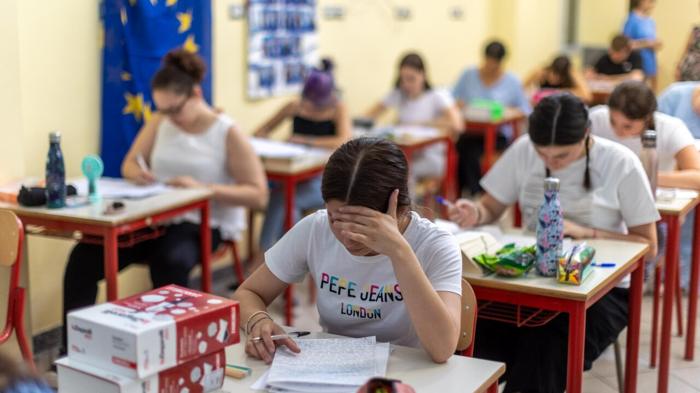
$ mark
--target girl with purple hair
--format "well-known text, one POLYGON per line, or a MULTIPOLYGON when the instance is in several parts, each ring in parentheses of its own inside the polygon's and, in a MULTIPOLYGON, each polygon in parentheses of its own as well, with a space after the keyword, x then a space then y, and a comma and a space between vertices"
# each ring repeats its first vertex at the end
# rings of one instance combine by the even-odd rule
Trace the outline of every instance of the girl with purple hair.
MULTIPOLYGON (((313 68, 306 78, 301 95, 288 103, 256 130, 255 136, 266 138, 282 123, 288 119, 292 119, 292 134, 288 141, 326 149, 336 149, 351 137, 351 123, 347 108, 338 95, 332 73, 333 63, 328 59, 323 59, 321 68, 313 68)), ((272 183, 269 203, 261 235, 260 250, 264 252, 278 241, 284 233, 284 194, 282 188, 272 183)), ((324 205, 320 188, 321 176, 305 181, 296 185, 296 204, 294 214, 294 222, 300 219, 303 211, 319 208, 324 205)), ((255 259, 254 267, 260 263, 260 254, 255 259)))

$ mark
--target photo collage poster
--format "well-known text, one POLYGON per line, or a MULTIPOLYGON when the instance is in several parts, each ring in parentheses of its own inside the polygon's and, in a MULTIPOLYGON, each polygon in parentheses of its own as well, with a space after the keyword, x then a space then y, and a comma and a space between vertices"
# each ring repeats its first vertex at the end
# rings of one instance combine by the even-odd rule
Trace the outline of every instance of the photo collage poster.
POLYGON ((250 0, 248 8, 248 97, 253 99, 292 94, 298 94, 301 90, 306 73, 319 62, 316 26, 316 0, 250 0))

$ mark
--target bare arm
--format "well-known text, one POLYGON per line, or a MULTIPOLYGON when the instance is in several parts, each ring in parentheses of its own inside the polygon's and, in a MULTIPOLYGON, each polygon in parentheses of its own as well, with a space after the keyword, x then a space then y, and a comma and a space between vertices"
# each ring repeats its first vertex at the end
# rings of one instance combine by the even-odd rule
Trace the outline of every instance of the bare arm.
POLYGON ((240 307, 241 329, 251 328, 246 341, 246 353, 263 360, 269 364, 277 346, 285 345, 295 352, 299 352, 299 348, 292 339, 272 340, 270 335, 284 333, 283 329, 265 314, 268 305, 285 290, 288 284, 278 279, 264 263, 248 278, 243 282, 233 295, 233 299, 239 301, 240 307), (263 337, 263 342, 254 343, 251 339, 253 337, 263 337))
POLYGON ((394 190, 390 198, 388 210, 386 214, 363 207, 355 206, 341 207, 333 226, 349 239, 361 243, 380 254, 386 255, 390 259, 410 317, 417 335, 424 349, 435 363, 443 363, 454 353, 458 340, 460 320, 460 296, 454 293, 438 292, 433 288, 410 245, 398 229, 397 218, 397 204, 398 190, 394 190))
POLYGON ((581 226, 568 220, 564 220, 564 235, 573 237, 575 239, 591 239, 593 238, 629 241, 648 244, 650 248, 645 258, 649 259, 655 257, 657 253, 657 236, 655 223, 650 223, 628 228, 628 234, 613 232, 581 226))
POLYGON ((590 102, 592 99, 592 94, 587 84, 580 73, 572 69, 572 78, 574 83, 574 87, 570 89, 571 93, 579 97, 585 102, 590 102))
POLYGON ((677 153, 675 157, 678 169, 673 171, 663 172, 659 172, 658 177, 658 182, 660 186, 667 187, 688 188, 700 191, 700 154, 696 148, 692 145, 684 148, 677 153))
POLYGON ((532 88, 536 89, 539 88, 539 83, 542 79, 543 74, 545 70, 538 68, 530 73, 524 80, 522 84, 525 90, 532 88))
POLYGON ((284 106, 254 132, 254 135, 258 137, 265 138, 278 126, 288 117, 292 116, 298 106, 298 101, 293 101, 288 103, 284 106))
POLYGON ((141 157, 150 168, 150 158, 157 134, 157 128, 162 120, 162 116, 156 112, 149 121, 145 123, 139 131, 126 156, 123 161, 121 168, 122 176, 126 179, 141 184, 146 184, 151 183, 156 180, 150 170, 146 171, 139 165, 137 157, 141 157))
POLYGON ((450 220, 456 223, 463 228, 467 228, 476 226, 489 224, 499 219, 507 208, 507 206, 501 203, 488 193, 484 193, 476 203, 466 199, 461 199, 448 208, 448 212, 450 220))
POLYGON ((369 111, 366 112, 365 116, 375 120, 381 116, 386 110, 387 109, 385 105, 381 102, 378 102, 378 103, 371 107, 369 111))
POLYGON ((255 153, 247 137, 242 134, 236 127, 232 127, 229 131, 227 139, 227 166, 229 173, 235 180, 236 184, 213 184, 208 186, 214 193, 213 199, 239 206, 249 207, 255 209, 265 209, 269 195, 265 173, 260 159, 255 153))

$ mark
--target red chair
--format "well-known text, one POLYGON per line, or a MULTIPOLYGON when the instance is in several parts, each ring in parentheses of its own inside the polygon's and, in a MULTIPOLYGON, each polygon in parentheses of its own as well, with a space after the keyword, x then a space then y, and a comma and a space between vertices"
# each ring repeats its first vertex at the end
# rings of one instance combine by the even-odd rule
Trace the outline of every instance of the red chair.
POLYGON ((10 282, 7 299, 7 314, 5 327, 0 333, 0 344, 7 342, 14 331, 25 361, 34 369, 33 355, 26 336, 24 325, 24 311, 25 289, 19 286, 21 263, 24 238, 24 231, 22 223, 13 212, 0 209, 0 266, 11 268, 10 282))
POLYGON ((232 240, 224 240, 221 244, 212 257, 213 261, 224 257, 226 253, 230 250, 231 252, 231 256, 232 266, 239 286, 245 279, 245 275, 240 257, 237 246, 237 242, 232 240))
POLYGON ((457 353, 464 356, 473 357, 475 332, 478 310, 476 296, 471 286, 466 279, 462 278, 462 285, 461 309, 460 318, 460 334, 457 346, 457 353))

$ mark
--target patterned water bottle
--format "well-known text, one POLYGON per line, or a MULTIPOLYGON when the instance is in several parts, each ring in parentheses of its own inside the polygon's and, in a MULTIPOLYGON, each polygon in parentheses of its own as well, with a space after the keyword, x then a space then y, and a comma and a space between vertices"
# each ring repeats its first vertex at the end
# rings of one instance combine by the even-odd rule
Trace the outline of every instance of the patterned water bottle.
POLYGON ((550 177, 545 179, 544 186, 544 200, 540 208, 537 223, 536 235, 537 235, 536 265, 537 271, 540 275, 547 276, 555 276, 558 259, 562 252, 563 234, 563 216, 559 198, 559 179, 550 177))
POLYGON ((49 134, 50 146, 47 157, 46 166, 46 188, 47 204, 48 208, 60 208, 65 206, 66 200, 66 195, 65 172, 63 156, 60 146, 60 138, 61 136, 59 132, 53 132, 49 134))

